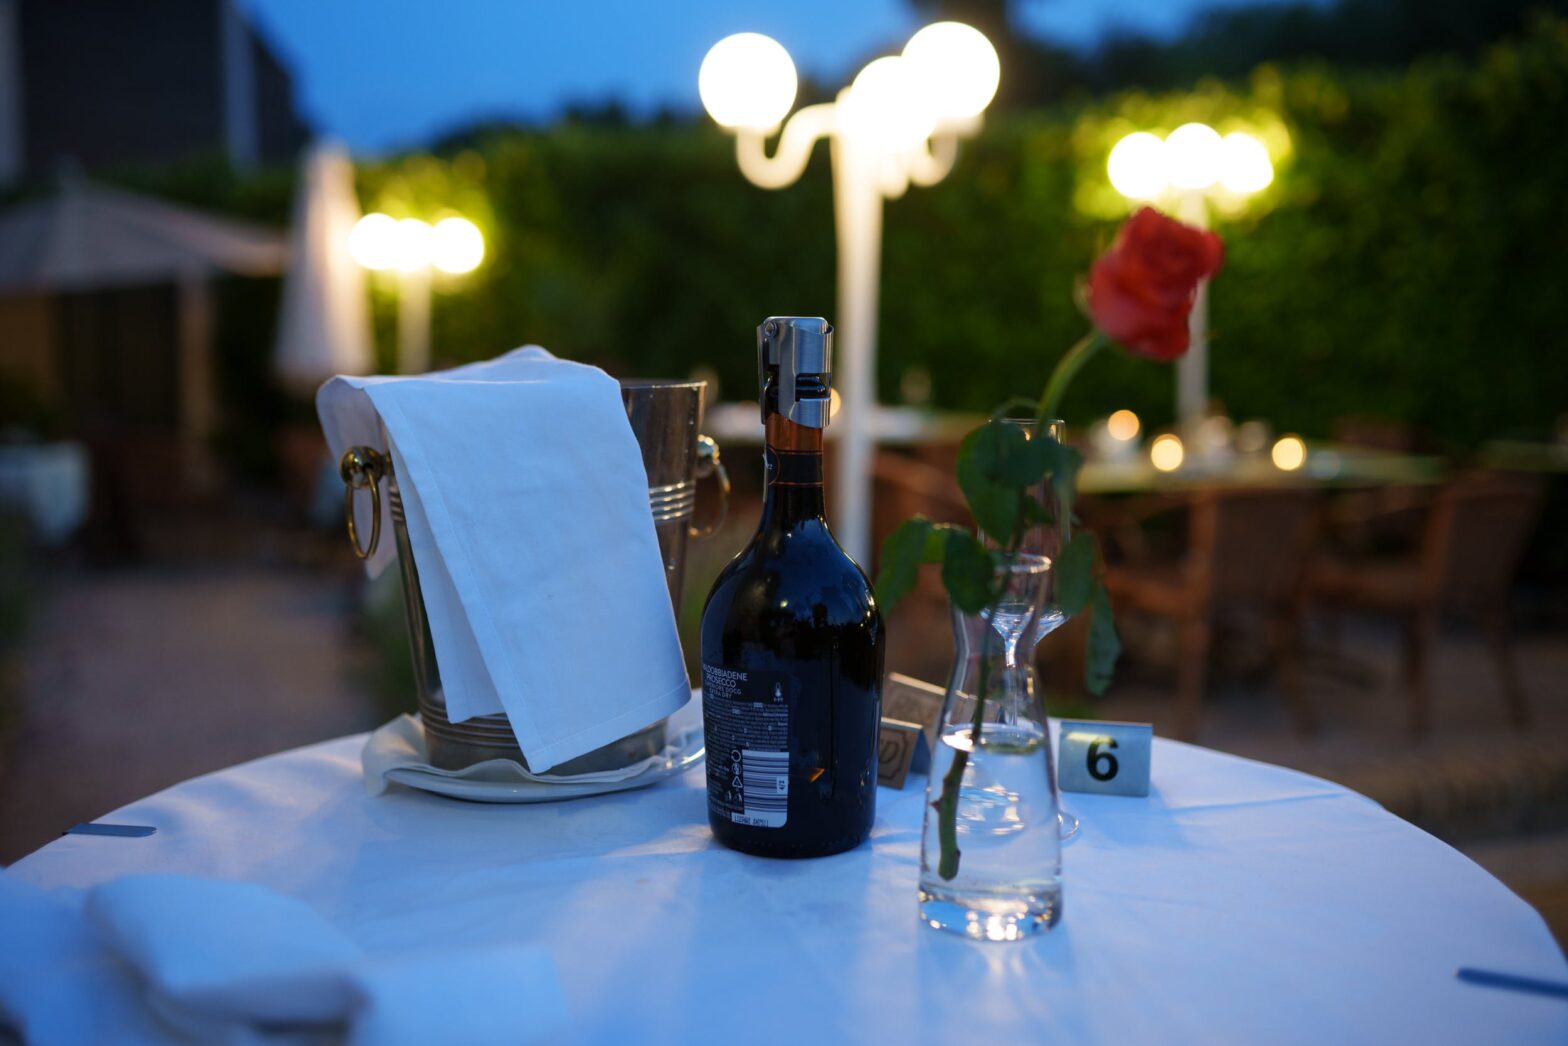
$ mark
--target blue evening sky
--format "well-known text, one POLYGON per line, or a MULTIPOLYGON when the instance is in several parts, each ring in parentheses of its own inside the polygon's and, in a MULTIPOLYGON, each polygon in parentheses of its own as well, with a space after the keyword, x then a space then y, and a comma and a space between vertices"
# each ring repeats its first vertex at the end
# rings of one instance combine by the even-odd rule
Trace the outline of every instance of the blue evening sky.
MULTIPOLYGON (((746 30, 768 33, 782 42, 804 73, 832 84, 846 81, 870 52, 905 40, 919 22, 904 0, 408 0, 241 0, 293 71, 300 106, 317 130, 342 138, 357 150, 376 151, 418 145, 444 131, 484 118, 550 119, 568 102, 619 99, 637 114, 664 106, 697 110, 696 73, 707 47, 726 34, 746 30)), ((1122 26, 1162 35, 1177 32, 1196 11, 1219 5, 1238 6, 1250 0, 1025 0, 1016 4, 1023 29, 1074 44, 1090 45, 1108 30, 1122 26)))

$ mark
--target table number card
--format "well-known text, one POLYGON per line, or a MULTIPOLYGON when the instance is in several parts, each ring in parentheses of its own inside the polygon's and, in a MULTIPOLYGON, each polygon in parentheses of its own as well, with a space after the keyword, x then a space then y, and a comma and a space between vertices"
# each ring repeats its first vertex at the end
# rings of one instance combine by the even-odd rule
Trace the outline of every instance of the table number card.
POLYGON ((1150 788, 1152 729, 1151 724, 1063 720, 1059 725, 1058 785, 1061 791, 1147 797, 1150 788))
POLYGON ((878 780, 881 785, 901 790, 909 772, 923 773, 928 770, 945 694, 941 687, 898 673, 890 673, 884 683, 879 738, 879 757, 878 780))

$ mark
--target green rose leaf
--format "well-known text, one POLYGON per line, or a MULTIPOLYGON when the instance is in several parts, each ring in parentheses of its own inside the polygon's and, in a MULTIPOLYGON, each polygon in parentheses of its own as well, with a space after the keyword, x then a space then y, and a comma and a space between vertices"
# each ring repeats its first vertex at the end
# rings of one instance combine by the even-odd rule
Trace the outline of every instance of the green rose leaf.
POLYGON ((1091 616, 1086 653, 1085 684, 1088 691, 1095 696, 1102 696, 1108 688, 1121 650, 1121 645, 1115 627, 1110 599, 1103 585, 1096 581, 1090 601, 1091 616))
POLYGON ((993 596, 994 564, 990 553, 972 533, 953 527, 947 534, 942 562, 942 580, 952 602, 966 613, 979 613, 989 605, 993 596))
POLYGON ((1040 481, 1051 464, 1056 445, 1048 439, 1030 439, 1020 425, 993 418, 981 426, 966 439, 977 466, 986 477, 998 483, 1016 487, 1026 487, 1040 481))
POLYGON ((973 461, 963 458, 961 449, 957 470, 957 478, 973 517, 982 530, 1000 544, 1005 545, 1010 543, 1020 520, 1020 496, 1018 488, 999 483, 984 475, 973 461))
MULTIPOLYGON (((1010 543, 1020 522, 1020 492, 1032 480, 1018 478, 1031 472, 1031 458, 1038 456, 1029 447, 1034 441, 1027 440, 1019 428, 993 419, 969 433, 961 443, 957 464, 957 478, 975 521, 983 531, 999 544, 1006 545, 1010 543)), ((1043 465, 1034 479, 1043 474, 1043 465)))
POLYGON ((1088 603, 1096 583, 1093 576, 1095 545, 1093 535, 1081 531, 1069 541, 1058 556, 1053 566, 1054 580, 1054 602, 1069 617, 1079 614, 1088 603))
POLYGON ((1076 449, 1049 441, 1056 449, 1051 472, 1051 483, 1060 515, 1064 526, 1070 524, 1073 518, 1071 508, 1075 499, 1077 474, 1083 462, 1082 456, 1076 449))
POLYGON ((938 524, 918 515, 905 521, 884 540, 881 550, 880 563, 875 585, 876 594, 884 610, 890 611, 916 584, 920 565, 942 562, 948 537, 953 532, 967 532, 948 524, 938 524))
POLYGON ((932 521, 922 516, 915 516, 901 523, 883 542, 875 587, 876 594, 884 609, 889 611, 916 585, 919 565, 923 562, 927 540, 933 529, 932 521))
POLYGON ((1023 523, 1026 528, 1038 526, 1054 526, 1055 520, 1050 510, 1037 498, 1026 493, 1022 499, 1021 507, 1023 523))

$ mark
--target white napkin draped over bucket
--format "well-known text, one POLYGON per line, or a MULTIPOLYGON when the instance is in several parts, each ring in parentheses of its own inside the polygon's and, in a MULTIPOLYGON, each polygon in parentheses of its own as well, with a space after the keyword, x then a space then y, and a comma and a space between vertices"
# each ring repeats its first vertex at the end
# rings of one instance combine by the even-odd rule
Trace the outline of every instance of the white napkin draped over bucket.
MULTIPOLYGON (((691 696, 650 507, 646 471, 615 380, 597 368, 558 359, 530 345, 490 361, 415 377, 335 377, 317 392, 318 413, 334 457, 359 444, 390 450, 451 721, 504 712, 531 767, 538 772, 622 738, 678 710, 691 696)), ((369 566, 374 573, 396 558, 387 498, 382 496, 382 540, 369 566)), ((368 513, 368 496, 361 494, 359 512, 368 513)))

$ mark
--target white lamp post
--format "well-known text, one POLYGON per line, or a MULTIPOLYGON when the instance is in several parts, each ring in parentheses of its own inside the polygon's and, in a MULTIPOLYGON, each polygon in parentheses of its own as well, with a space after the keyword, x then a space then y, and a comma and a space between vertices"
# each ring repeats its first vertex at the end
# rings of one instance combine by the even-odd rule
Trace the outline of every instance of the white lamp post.
POLYGON ((383 213, 370 213, 359 219, 349 236, 350 254, 359 265, 371 271, 397 271, 399 279, 399 298, 397 372, 411 375, 428 371, 430 362, 431 268, 456 276, 474 270, 484 258, 485 245, 482 233, 469 219, 454 216, 441 219, 434 226, 415 218, 395 219, 383 213))
MULTIPOLYGON (((1243 197, 1261 190, 1272 182, 1274 171, 1267 149, 1256 137, 1239 131, 1222 136, 1205 124, 1188 122, 1163 139, 1146 132, 1136 132, 1121 139, 1108 156, 1107 171, 1114 189, 1131 200, 1150 201, 1173 197, 1177 216, 1185 223, 1207 229, 1209 222, 1208 195, 1215 192, 1232 197, 1243 197)), ((1191 348, 1177 363, 1177 420, 1184 431, 1196 425, 1206 411, 1208 399, 1208 280, 1201 282, 1189 320, 1191 348)))
POLYGON ((955 163, 958 137, 975 134, 998 85, 999 64, 995 50, 981 32, 957 22, 928 25, 913 36, 899 56, 879 58, 868 64, 832 103, 807 106, 785 120, 794 102, 797 84, 794 64, 781 44, 761 34, 743 33, 724 38, 710 49, 699 71, 699 90, 705 108, 718 124, 735 134, 737 162, 746 179, 763 188, 783 188, 801 177, 816 139, 831 141, 838 257, 838 362, 834 383, 842 396, 836 448, 835 534, 853 559, 870 563, 871 461, 875 439, 875 360, 883 199, 900 197, 910 185, 932 185, 945 177, 955 163), (778 131, 780 140, 772 157, 767 154, 767 139, 778 131))

